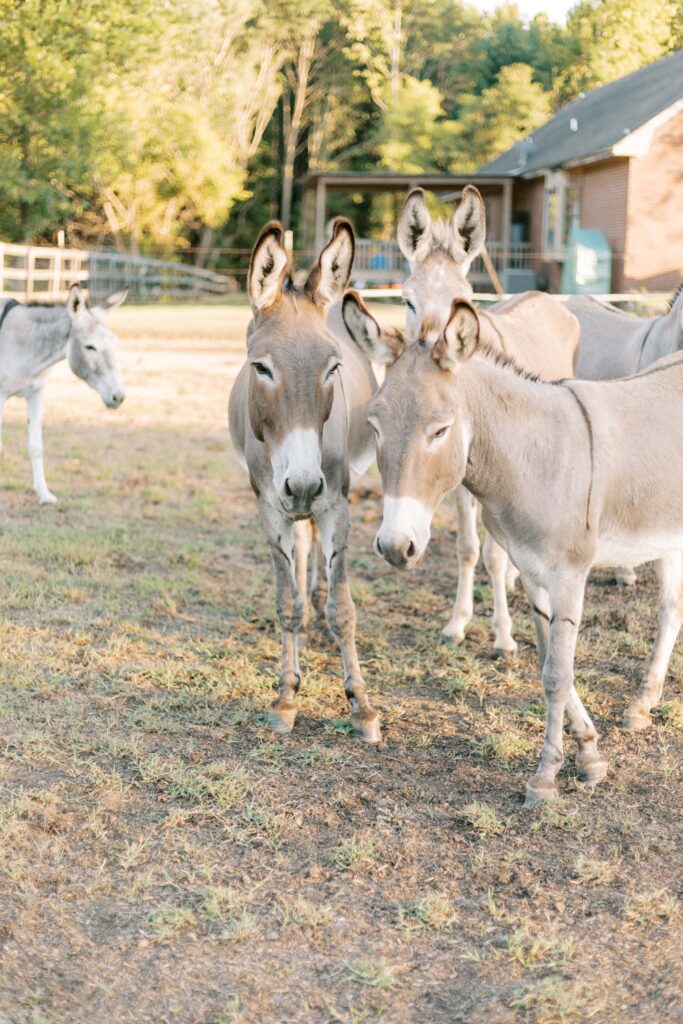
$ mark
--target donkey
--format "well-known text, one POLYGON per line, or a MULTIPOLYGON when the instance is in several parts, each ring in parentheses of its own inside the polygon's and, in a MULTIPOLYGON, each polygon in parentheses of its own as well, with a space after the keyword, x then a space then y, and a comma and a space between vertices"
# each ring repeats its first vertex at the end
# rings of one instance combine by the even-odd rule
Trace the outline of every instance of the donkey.
MULTIPOLYGON (((410 274, 403 286, 403 295, 407 310, 407 338, 416 342, 418 335, 431 344, 443 333, 454 298, 472 299, 473 289, 467 279, 469 269, 483 247, 486 235, 485 207, 480 192, 473 186, 467 185, 450 221, 433 223, 421 188, 412 190, 406 200, 398 226, 398 243, 410 266, 410 274)), ((524 369, 538 374, 547 380, 573 376, 578 356, 579 327, 575 317, 556 300, 541 292, 527 292, 499 304, 492 314, 480 313, 482 339, 495 350, 511 357, 524 369)), ((455 494, 458 529, 458 587, 451 618, 441 633, 444 639, 460 642, 473 615, 473 595, 474 575, 480 552, 476 503, 466 489, 458 487, 455 494)), ((484 542, 484 562, 491 581, 493 596, 494 651, 499 654, 511 653, 517 650, 505 590, 513 588, 517 573, 504 552, 488 533, 484 542)))
POLYGON ((55 503, 57 499, 47 486, 43 461, 43 413, 44 391, 50 368, 66 357, 73 372, 98 392, 107 408, 118 408, 124 400, 125 392, 114 359, 116 336, 106 325, 106 314, 125 301, 127 290, 115 293, 98 306, 90 307, 79 285, 75 284, 70 288, 65 305, 21 304, 11 299, 0 303, 0 433, 4 406, 9 397, 19 395, 26 399, 28 412, 28 445, 32 465, 33 485, 41 504, 55 503))
POLYGON ((343 659, 346 695, 351 705, 353 727, 367 743, 380 741, 379 715, 370 705, 356 652, 356 618, 347 577, 346 554, 349 525, 348 494, 351 471, 361 474, 374 462, 373 436, 366 419, 366 406, 377 386, 370 364, 346 334, 337 305, 349 278, 355 251, 353 228, 345 218, 336 218, 331 240, 318 257, 302 288, 294 288, 281 224, 272 221, 262 231, 253 250, 248 276, 248 290, 254 318, 247 339, 248 360, 236 379, 229 402, 229 425, 234 448, 247 469, 275 570, 276 602, 282 635, 282 666, 277 697, 270 710, 273 728, 284 735, 292 730, 296 715, 295 697, 300 685, 299 651, 306 596, 306 558, 311 545, 311 518, 319 535, 328 582, 327 621, 339 645, 343 659), (334 302, 339 332, 333 334, 325 314, 334 302))
POLYGON ((608 765, 598 750, 598 735, 573 685, 573 664, 585 586, 591 566, 656 560, 660 586, 660 624, 647 674, 624 719, 625 728, 639 730, 650 725, 650 712, 660 699, 667 667, 683 618, 683 356, 670 357, 638 376, 603 383, 568 380, 548 383, 531 376, 480 339, 480 321, 474 308, 462 300, 453 301, 451 315, 434 346, 427 345, 422 329, 413 345, 395 333, 383 333, 355 293, 346 295, 343 307, 344 322, 361 348, 388 367, 384 383, 369 405, 369 418, 376 431, 378 458, 385 496, 383 519, 375 540, 375 550, 396 567, 413 567, 426 552, 433 513, 447 491, 463 483, 481 502, 484 524, 519 568, 533 611, 547 710, 545 739, 538 769, 527 786, 527 805, 556 796, 556 776, 563 760, 563 723, 565 710, 578 748, 578 779, 592 787, 605 777, 608 765))
MULTIPOLYGON (((662 357, 683 350, 683 284, 677 289, 666 314, 650 318, 639 318, 589 296, 574 296, 565 305, 578 318, 581 328, 581 350, 577 372, 579 379, 604 380, 627 376, 637 373, 662 357)), ((622 567, 616 573, 617 582, 626 585, 635 585, 636 575, 632 567, 622 567)))

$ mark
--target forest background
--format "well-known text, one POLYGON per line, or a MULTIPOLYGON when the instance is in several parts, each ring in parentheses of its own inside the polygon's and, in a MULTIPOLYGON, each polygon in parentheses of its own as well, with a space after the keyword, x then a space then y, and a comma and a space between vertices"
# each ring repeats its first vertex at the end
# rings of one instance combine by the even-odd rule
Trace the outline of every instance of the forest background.
MULTIPOLYGON (((470 171, 502 152, 582 92, 627 74, 683 46, 683 0, 579 0, 561 25, 542 13, 526 21, 512 2, 487 13, 459 0, 121 0, 0 0, 0 240, 53 243, 60 228, 70 244, 179 258, 201 265, 231 267, 231 253, 251 245, 260 226, 273 215, 295 229, 300 210, 299 177, 310 170, 470 171)), ((387 205, 362 194, 336 201, 362 235, 380 237, 389 230, 387 205)))

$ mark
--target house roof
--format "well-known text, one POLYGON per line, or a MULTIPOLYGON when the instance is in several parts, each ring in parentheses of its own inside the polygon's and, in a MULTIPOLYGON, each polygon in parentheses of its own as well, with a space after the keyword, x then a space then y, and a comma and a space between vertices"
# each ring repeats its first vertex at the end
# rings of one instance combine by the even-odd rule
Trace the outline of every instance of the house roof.
POLYGON ((530 176, 539 171, 606 157, 612 154, 615 147, 638 129, 683 99, 683 48, 673 54, 616 81, 589 91, 561 109, 546 123, 494 160, 480 167, 477 173, 493 175, 530 176))

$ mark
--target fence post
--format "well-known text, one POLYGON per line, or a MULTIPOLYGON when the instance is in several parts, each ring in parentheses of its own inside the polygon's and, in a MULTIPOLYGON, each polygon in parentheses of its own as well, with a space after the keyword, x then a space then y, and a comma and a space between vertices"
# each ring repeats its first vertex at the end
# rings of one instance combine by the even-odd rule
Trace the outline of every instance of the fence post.
POLYGON ((25 296, 26 302, 30 300, 32 293, 34 263, 34 259, 31 246, 28 246, 26 250, 26 256, 25 260, 26 264, 25 269, 25 296))

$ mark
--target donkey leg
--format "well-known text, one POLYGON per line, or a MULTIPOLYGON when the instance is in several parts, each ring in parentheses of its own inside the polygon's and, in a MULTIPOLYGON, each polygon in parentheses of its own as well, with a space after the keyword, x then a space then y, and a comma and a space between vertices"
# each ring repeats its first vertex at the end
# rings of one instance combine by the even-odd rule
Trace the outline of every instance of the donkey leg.
POLYGON ((509 612, 507 600, 507 573, 508 567, 511 563, 506 551, 488 534, 485 535, 483 551, 484 562, 491 581, 493 597, 494 652, 502 656, 517 651, 517 644, 512 635, 512 622, 509 612))
POLYGON ((637 581, 637 577, 633 567, 623 567, 616 570, 615 574, 615 578, 618 585, 629 586, 633 586, 637 581))
POLYGON ((683 553, 678 552, 659 560, 656 564, 660 587, 659 628, 645 678, 635 699, 625 713, 623 723, 625 729, 639 731, 647 728, 651 723, 650 711, 661 699, 664 682, 670 659, 683 619, 683 553))
POLYGON ((442 638, 458 643, 464 639, 466 628, 473 616, 473 593, 475 569, 479 558, 480 546, 477 530, 477 517, 475 500, 464 487, 458 487, 455 492, 456 510, 458 529, 457 540, 458 562, 458 581, 456 598, 453 607, 451 619, 442 630, 442 638))
POLYGON ((275 573, 276 607, 281 627, 282 643, 282 664, 277 697, 271 706, 270 713, 272 727, 277 733, 287 734, 292 731, 296 716, 295 698, 300 685, 299 652, 299 634, 302 626, 304 609, 302 598, 297 588, 295 562, 295 544, 293 524, 269 506, 261 505, 260 510, 261 521, 270 550, 275 573))
POLYGON ((547 591, 533 581, 530 577, 523 573, 522 580, 531 608, 537 641, 537 654, 539 665, 539 671, 543 671, 549 640, 549 629, 551 613, 549 596, 547 591))
POLYGON ((328 581, 328 597, 325 610, 329 626, 339 645, 343 661, 345 682, 345 693, 351 705, 353 726, 362 739, 370 743, 378 743, 381 739, 379 714, 370 705, 360 667, 356 646, 356 615, 347 577, 346 553, 349 524, 348 507, 344 499, 317 518, 328 581))
POLYGON ((320 616, 324 615, 325 604, 327 593, 326 583, 324 575, 321 571, 322 554, 319 533, 316 524, 311 519, 312 537, 311 564, 311 602, 317 614, 320 616))
POLYGON ((302 627, 303 631, 299 639, 300 647, 305 645, 305 631, 307 627, 309 614, 308 583, 308 562, 313 542, 312 525, 311 520, 303 520, 294 523, 295 572, 297 588, 304 604, 302 627))
POLYGON ((28 447, 32 465, 33 483, 34 489, 39 499, 40 504, 48 504, 57 502, 57 498, 49 489, 45 480, 43 457, 43 431, 42 427, 44 394, 42 387, 27 393, 26 397, 28 414, 28 447))
POLYGON ((546 732, 539 765, 535 774, 527 785, 526 806, 530 807, 538 802, 555 798, 557 794, 556 777, 563 760, 563 732, 565 711, 572 696, 573 684, 573 666, 577 635, 582 610, 584 578, 556 582, 549 591, 551 614, 548 635, 548 647, 543 666, 542 678, 546 700, 546 732))
POLYGON ((571 735, 577 741, 578 747, 576 758, 577 773, 579 780, 587 786, 593 787, 603 780, 607 774, 608 764, 607 760, 602 757, 598 748, 598 733, 574 686, 573 686, 567 705, 567 710, 570 726, 571 735))
POLYGON ((2 433, 4 413, 4 408, 7 400, 7 396, 3 394, 0 394, 0 454, 3 449, 2 437, 2 433))

